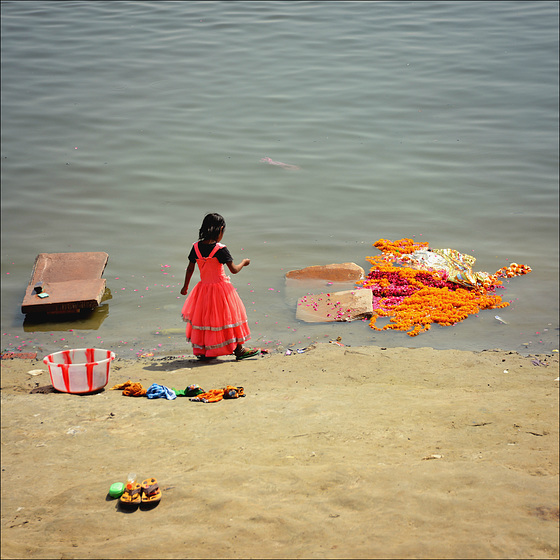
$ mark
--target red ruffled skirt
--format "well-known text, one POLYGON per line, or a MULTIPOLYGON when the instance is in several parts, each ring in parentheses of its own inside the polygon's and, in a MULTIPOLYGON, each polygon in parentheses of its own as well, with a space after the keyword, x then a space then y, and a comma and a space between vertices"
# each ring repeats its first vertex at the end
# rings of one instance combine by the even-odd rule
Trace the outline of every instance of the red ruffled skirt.
POLYGON ((233 354, 236 347, 250 339, 250 334, 245 307, 233 285, 228 280, 210 283, 200 282, 192 289, 183 306, 182 313, 183 320, 187 322, 186 331, 186 340, 192 344, 194 354, 212 357, 233 354))

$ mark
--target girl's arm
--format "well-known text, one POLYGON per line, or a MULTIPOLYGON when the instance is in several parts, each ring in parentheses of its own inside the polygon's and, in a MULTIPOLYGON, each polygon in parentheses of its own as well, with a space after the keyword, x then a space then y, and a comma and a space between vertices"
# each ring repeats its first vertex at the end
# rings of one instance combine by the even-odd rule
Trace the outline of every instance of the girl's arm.
POLYGON ((233 261, 229 261, 226 263, 229 269, 232 274, 236 274, 241 271, 242 267, 249 266, 250 262, 250 259, 243 259, 238 265, 234 264, 233 261))
POLYGON ((180 293, 183 295, 186 295, 188 291, 188 287, 190 282, 190 280, 195 269, 195 263, 189 262, 189 264, 186 270, 184 285, 183 286, 180 293))

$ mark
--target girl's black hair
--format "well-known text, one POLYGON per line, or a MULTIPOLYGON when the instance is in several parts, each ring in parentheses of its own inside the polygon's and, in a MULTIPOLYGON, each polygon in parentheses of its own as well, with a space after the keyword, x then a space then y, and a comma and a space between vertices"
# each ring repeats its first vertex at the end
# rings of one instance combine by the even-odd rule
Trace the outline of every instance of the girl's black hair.
POLYGON ((216 213, 210 213, 205 216, 202 225, 199 231, 199 241, 208 240, 217 240, 223 227, 225 231, 226 224, 224 218, 220 215, 216 213))

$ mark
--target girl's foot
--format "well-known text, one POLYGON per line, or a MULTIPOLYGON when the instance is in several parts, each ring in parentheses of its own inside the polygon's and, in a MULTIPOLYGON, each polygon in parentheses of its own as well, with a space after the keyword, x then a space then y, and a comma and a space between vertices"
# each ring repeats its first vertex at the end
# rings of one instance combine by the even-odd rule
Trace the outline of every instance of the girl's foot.
POLYGON ((260 353, 260 349, 247 349, 242 347, 238 347, 235 352, 236 358, 237 360, 241 360, 252 357, 256 356, 260 353))
POLYGON ((196 355, 197 359, 200 361, 208 361, 213 359, 213 357, 208 357, 204 355, 196 355))

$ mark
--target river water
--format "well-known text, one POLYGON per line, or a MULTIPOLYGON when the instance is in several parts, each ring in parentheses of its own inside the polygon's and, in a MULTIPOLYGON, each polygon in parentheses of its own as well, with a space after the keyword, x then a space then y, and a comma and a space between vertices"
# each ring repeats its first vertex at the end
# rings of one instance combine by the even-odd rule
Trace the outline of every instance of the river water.
POLYGON ((157 2, 3 1, 2 5, 2 263, 2 349, 48 353, 67 347, 97 346, 116 350, 119 356, 192 352, 183 339, 180 311, 184 298, 179 294, 189 251, 206 212, 219 212, 227 219, 226 242, 236 262, 248 257, 252 264, 232 279, 248 309, 253 344, 281 349, 341 338, 344 344, 549 352, 558 347, 558 2, 399 2, 157 2), (374 332, 366 322, 311 324, 295 320, 296 300, 310 291, 333 290, 332 286, 285 285, 285 272, 311 265, 354 262, 369 271, 367 256, 378 254, 373 242, 406 237, 429 242, 432 247, 450 247, 477 257, 475 269, 492 273, 513 261, 531 266, 534 272, 505 283, 500 295, 512 305, 497 311, 484 311, 451 328, 436 327, 414 338, 400 332, 374 332), (32 323, 19 310, 38 253, 104 251, 110 255, 105 274, 110 298, 92 315, 72 322, 32 323), (260 161, 265 157, 299 167, 293 170, 260 161))

